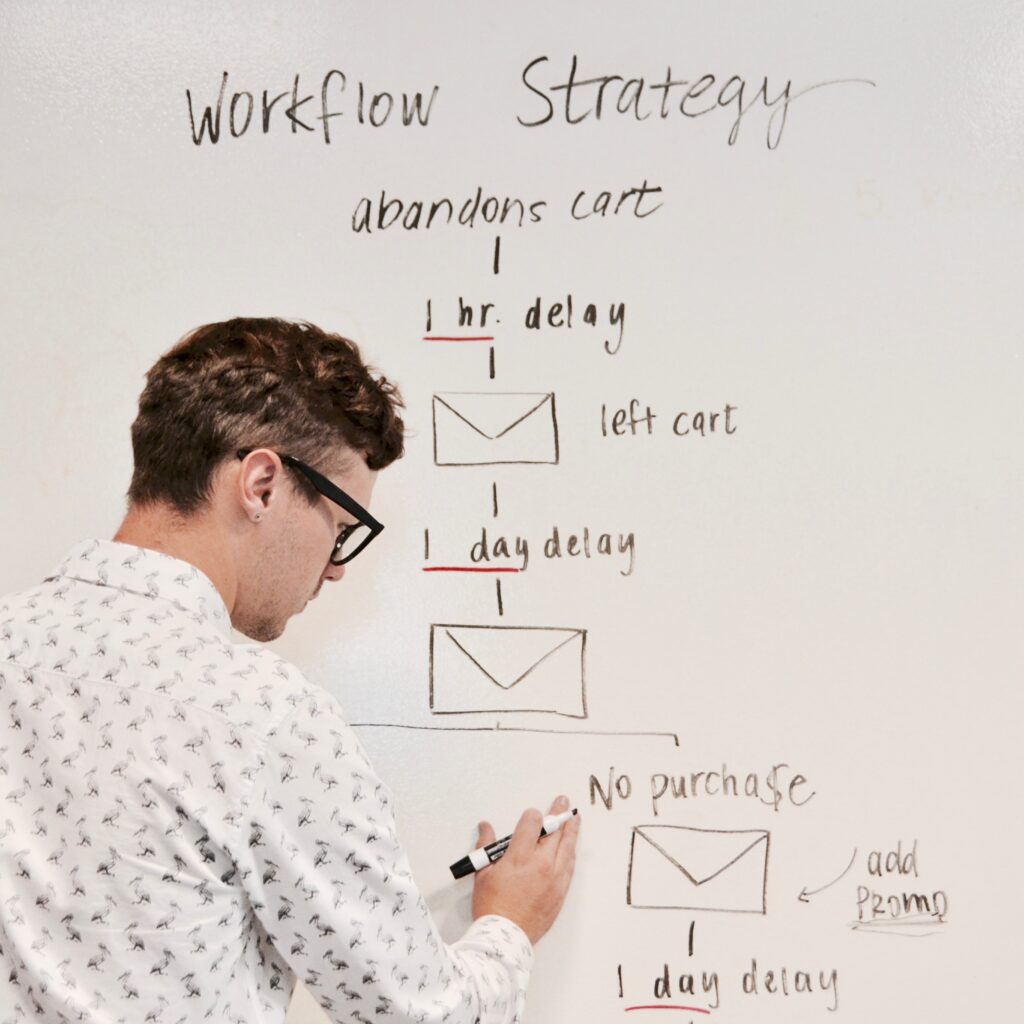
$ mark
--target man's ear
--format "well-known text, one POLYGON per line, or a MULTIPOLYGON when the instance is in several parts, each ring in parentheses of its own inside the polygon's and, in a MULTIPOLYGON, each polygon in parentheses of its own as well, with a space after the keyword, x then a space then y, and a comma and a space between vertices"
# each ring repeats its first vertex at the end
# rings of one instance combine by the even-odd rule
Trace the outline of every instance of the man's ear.
POLYGON ((259 449, 250 453, 241 460, 237 471, 236 490, 240 506, 244 514, 252 521, 259 522, 272 512, 282 488, 285 470, 279 458, 276 454, 265 449, 259 449))

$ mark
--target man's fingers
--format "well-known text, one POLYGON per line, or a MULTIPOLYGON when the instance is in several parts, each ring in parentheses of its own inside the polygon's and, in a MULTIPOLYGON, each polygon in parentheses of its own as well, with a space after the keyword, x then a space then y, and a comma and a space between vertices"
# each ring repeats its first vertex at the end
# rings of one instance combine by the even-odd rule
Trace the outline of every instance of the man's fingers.
MULTIPOLYGON (((545 837, 541 845, 551 863, 555 864, 558 848, 561 842, 561 834, 572 821, 563 824, 557 832, 549 837, 545 837)), ((570 802, 567 796, 560 795, 553 801, 549 814, 553 815, 562 814, 570 809, 570 802)))
POLYGON ((551 806, 550 813, 553 814, 558 814, 563 813, 569 809, 569 798, 563 795, 559 795, 554 800, 551 806))
MULTIPOLYGON (((537 846, 541 839, 540 834, 543 824, 543 817, 540 811, 531 807, 522 814, 512 835, 505 857, 513 857, 520 861, 524 861, 538 853, 537 846)), ((539 846, 550 863, 554 864, 561 841, 559 837, 552 836, 539 846)), ((569 809, 570 803, 567 797, 560 795, 552 802, 549 814, 561 814, 569 809)), ((562 826, 561 832, 573 822, 571 821, 562 826)), ((574 831, 579 828, 576 824, 574 831)))
MULTIPOLYGON (((544 820, 540 810, 531 808, 523 812, 510 838, 506 853, 493 865, 477 874, 473 891, 473 918, 493 914, 507 917, 519 925, 533 944, 544 935, 560 912, 574 872, 576 839, 579 828, 579 815, 567 815, 557 831, 542 839, 540 835, 544 820)), ((554 799, 549 813, 553 816, 565 815, 571 806, 567 798, 561 796, 554 799)), ((479 827, 481 843, 494 834, 489 823, 481 822, 479 827)))
POLYGON ((495 841, 496 835, 493 828, 490 823, 486 821, 481 821, 478 826, 478 836, 477 847, 483 847, 489 845, 495 841))
POLYGON ((580 817, 577 813, 561 827, 556 854, 556 866, 559 871, 564 871, 571 875, 574 864, 580 824, 580 817))
POLYGON ((528 859, 539 841, 540 833, 543 823, 543 817, 538 809, 530 808, 523 812, 512 835, 511 841, 506 856, 521 861, 528 859))

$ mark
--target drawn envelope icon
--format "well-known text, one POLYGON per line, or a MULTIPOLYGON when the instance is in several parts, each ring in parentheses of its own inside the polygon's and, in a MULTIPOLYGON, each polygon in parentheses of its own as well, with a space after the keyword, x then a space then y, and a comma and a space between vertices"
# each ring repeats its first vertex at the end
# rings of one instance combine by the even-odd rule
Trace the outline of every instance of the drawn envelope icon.
POLYGON ((430 710, 437 714, 457 714, 479 712, 543 712, 578 718, 586 717, 584 662, 586 630, 567 628, 433 624, 430 636, 430 710))
POLYGON ((433 395, 434 458, 437 466, 508 464, 558 464, 558 438, 554 393, 443 393, 433 395))
POLYGON ((769 833, 763 830, 709 830, 658 824, 635 826, 632 834, 627 889, 627 904, 637 907, 765 914, 769 833))

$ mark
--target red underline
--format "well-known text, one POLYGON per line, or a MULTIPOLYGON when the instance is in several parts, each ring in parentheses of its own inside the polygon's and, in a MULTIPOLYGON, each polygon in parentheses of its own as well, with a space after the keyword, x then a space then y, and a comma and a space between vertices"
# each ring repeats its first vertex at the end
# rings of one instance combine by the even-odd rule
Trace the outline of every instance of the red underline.
POLYGON ((711 1010, 694 1007, 661 1004, 659 1005, 641 1005, 626 1007, 624 1011, 628 1012, 634 1010, 676 1010, 706 1014, 710 1014, 711 1010))
POLYGON ((494 336, 469 336, 465 337, 443 336, 424 336, 422 340, 426 341, 445 342, 472 342, 495 341, 494 336))
POLYGON ((424 567, 423 572, 443 572, 441 571, 466 572, 497 573, 517 573, 522 570, 515 568, 494 568, 472 567, 446 566, 438 567, 424 567))

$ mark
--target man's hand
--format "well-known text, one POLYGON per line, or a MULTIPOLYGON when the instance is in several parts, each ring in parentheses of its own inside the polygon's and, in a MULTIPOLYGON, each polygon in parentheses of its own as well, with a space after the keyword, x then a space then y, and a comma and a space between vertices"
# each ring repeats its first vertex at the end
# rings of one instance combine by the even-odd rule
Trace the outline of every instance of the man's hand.
MULTIPOLYGON (((580 817, 576 814, 555 833, 539 839, 544 817, 538 809, 528 809, 520 818, 505 854, 499 860, 477 872, 475 877, 472 910, 474 919, 489 914, 502 915, 519 925, 534 945, 548 931, 560 912, 573 874, 580 817)), ((489 822, 481 822, 479 828, 479 846, 485 846, 495 841, 496 835, 489 822)), ((552 805, 550 814, 559 814, 569 809, 569 799, 560 795, 552 805)))

